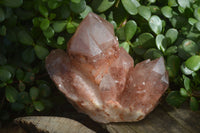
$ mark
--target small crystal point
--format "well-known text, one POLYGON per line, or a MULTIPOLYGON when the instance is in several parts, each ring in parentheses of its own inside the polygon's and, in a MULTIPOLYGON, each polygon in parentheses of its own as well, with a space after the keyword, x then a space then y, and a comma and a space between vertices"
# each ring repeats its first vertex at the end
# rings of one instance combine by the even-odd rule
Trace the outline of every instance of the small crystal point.
POLYGON ((90 116, 93 120, 104 123, 113 122, 124 122, 137 121, 142 119, 155 108, 158 103, 161 96, 166 90, 168 86, 168 75, 165 68, 164 61, 162 57, 152 61, 148 60, 139 63, 134 67, 133 59, 123 48, 119 48, 118 42, 115 36, 113 27, 110 23, 93 13, 89 13, 87 17, 81 22, 76 32, 69 42, 67 53, 62 50, 53 50, 46 59, 46 68, 51 78, 55 83, 60 91, 63 92, 68 99, 78 111, 82 112, 90 116))

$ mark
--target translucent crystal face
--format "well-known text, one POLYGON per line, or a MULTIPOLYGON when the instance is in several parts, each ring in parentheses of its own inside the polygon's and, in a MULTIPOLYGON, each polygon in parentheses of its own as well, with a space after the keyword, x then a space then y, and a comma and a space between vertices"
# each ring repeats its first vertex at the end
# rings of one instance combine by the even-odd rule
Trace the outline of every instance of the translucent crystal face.
POLYGON ((168 76, 165 70, 164 60, 162 57, 153 61, 147 60, 140 63, 135 66, 135 68, 130 71, 129 72, 128 79, 127 77, 126 87, 123 92, 119 98, 119 100, 123 106, 127 106, 129 107, 131 106, 142 111, 142 112, 147 113, 153 109, 153 108, 157 103, 160 98, 161 94, 163 94, 168 86, 168 76), (162 76, 167 77, 164 82, 162 76))
POLYGON ((68 47, 70 47, 68 49, 69 53, 74 54, 80 54, 84 56, 91 57, 101 54, 106 51, 106 50, 114 45, 118 44, 118 43, 114 35, 113 29, 111 24, 106 22, 103 19, 92 13, 90 13, 84 20, 80 25, 77 30, 74 36, 71 40, 68 47))
POLYGON ((163 93, 164 93, 168 86, 168 75, 165 69, 164 60, 162 57, 152 61, 148 60, 139 63, 134 67, 133 59, 123 48, 119 48, 112 25, 105 20, 92 13, 90 13, 80 24, 76 32, 68 44, 68 49, 67 53, 58 49, 51 52, 46 59, 46 68, 51 78, 55 83, 60 91, 63 92, 68 99, 73 104, 76 109, 90 116, 95 121, 106 123, 110 122, 137 121, 142 119, 150 112, 154 109, 163 93))

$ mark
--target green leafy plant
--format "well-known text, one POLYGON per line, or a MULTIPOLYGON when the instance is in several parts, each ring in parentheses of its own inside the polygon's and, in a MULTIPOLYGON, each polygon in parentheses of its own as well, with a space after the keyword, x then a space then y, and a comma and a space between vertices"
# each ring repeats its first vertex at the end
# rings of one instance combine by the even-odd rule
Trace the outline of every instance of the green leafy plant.
POLYGON ((51 50, 57 48, 62 49, 66 49, 66 44, 72 36, 82 19, 86 17, 89 12, 94 12, 110 22, 114 28, 119 41, 120 47, 124 47, 127 52, 133 57, 136 63, 148 58, 153 59, 163 56, 165 60, 166 67, 170 78, 170 84, 167 95, 166 100, 170 105, 178 107, 185 102, 189 102, 191 110, 199 110, 200 94, 200 76, 199 72, 200 66, 200 57, 199 53, 200 47, 200 2, 197 0, 110 0, 34 0, 2 0, 0 3, 0 90, 0 120, 8 120, 14 111, 15 112, 30 114, 47 110, 53 107, 54 103, 51 99, 52 95, 52 91, 57 91, 49 78, 45 69, 44 62, 45 58, 51 50))

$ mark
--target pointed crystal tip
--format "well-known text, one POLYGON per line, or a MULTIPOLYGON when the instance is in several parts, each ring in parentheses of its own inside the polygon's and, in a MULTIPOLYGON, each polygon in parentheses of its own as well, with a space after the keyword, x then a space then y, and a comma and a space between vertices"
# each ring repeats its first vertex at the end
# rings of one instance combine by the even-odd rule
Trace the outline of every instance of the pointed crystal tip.
POLYGON ((90 57, 96 56, 100 54, 102 54, 102 52, 111 47, 114 45, 118 45, 118 43, 115 37, 113 28, 112 24, 108 23, 107 21, 93 13, 89 13, 87 17, 82 21, 76 31, 76 32, 68 44, 68 52, 72 54, 79 54, 90 57))

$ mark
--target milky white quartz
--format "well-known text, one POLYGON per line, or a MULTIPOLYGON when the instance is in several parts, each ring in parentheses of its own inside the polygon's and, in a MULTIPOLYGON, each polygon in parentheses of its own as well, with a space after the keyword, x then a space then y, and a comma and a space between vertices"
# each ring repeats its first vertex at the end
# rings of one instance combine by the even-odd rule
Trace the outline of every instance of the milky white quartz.
POLYGON ((101 123, 116 122, 126 122, 137 121, 142 119, 155 108, 158 103, 161 96, 166 90, 168 86, 168 75, 165 69, 164 60, 162 57, 152 61, 146 60, 137 64, 134 68, 134 63, 132 58, 123 48, 119 48, 118 42, 114 34, 113 26, 110 23, 93 13, 89 13, 87 17, 81 22, 76 32, 68 43, 68 47, 67 52, 59 49, 53 50, 46 59, 46 68, 51 78, 55 83, 60 91, 64 93, 67 98, 77 110, 90 116, 94 120, 101 123))

